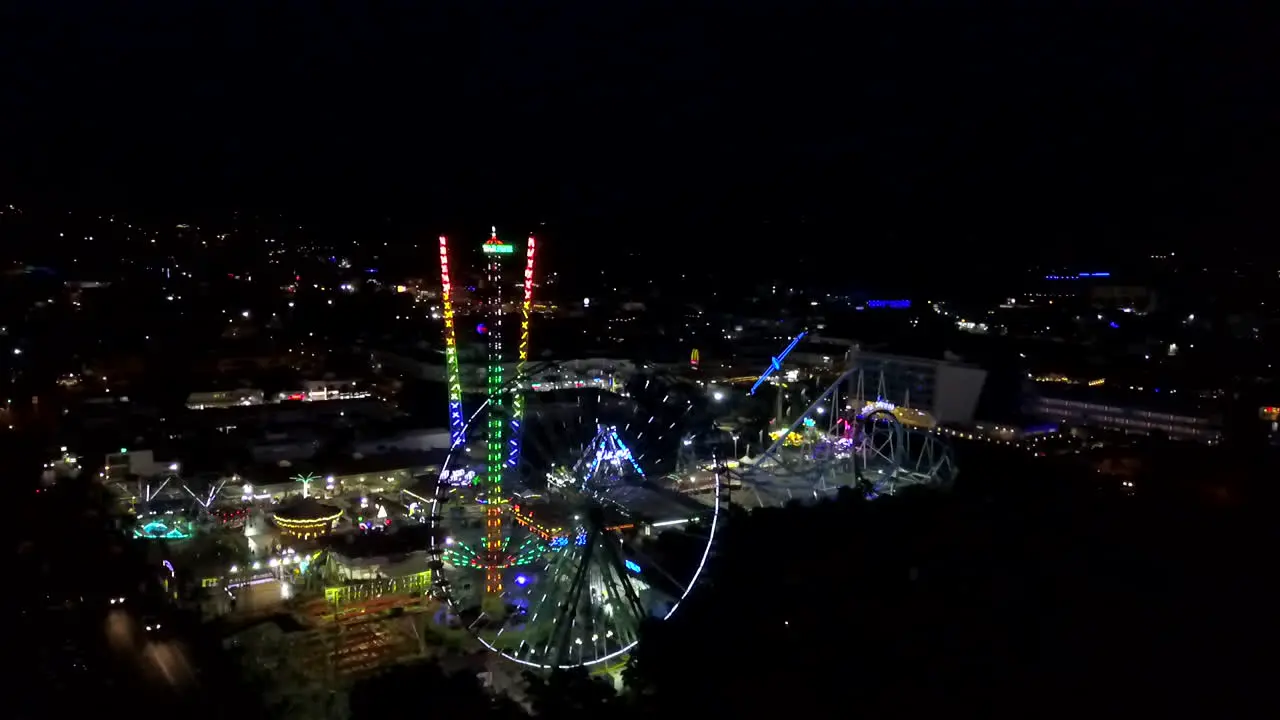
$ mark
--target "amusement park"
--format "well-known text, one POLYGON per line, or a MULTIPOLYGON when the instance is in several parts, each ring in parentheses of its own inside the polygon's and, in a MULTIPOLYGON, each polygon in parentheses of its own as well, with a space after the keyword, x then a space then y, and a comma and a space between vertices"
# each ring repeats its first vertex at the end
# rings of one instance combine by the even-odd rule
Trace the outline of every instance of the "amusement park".
POLYGON ((531 237, 521 254, 494 232, 483 247, 488 285, 485 395, 473 411, 463 410, 447 238, 439 238, 450 398, 451 451, 431 500, 434 586, 447 605, 444 622, 467 628, 485 647, 518 664, 547 669, 605 664, 622 658, 638 642, 641 621, 670 618, 704 575, 730 501, 747 508, 820 499, 843 487, 858 488, 869 500, 913 486, 946 486, 955 478, 955 461, 928 413, 885 400, 883 376, 878 378, 875 396, 866 394, 867 375, 854 364, 830 380, 780 372, 787 356, 805 336, 797 336, 752 383, 746 396, 772 394, 774 412, 765 428, 772 442, 757 457, 738 456, 739 429, 728 418, 725 389, 696 376, 651 368, 568 387, 536 387, 530 382, 529 323, 537 244, 531 237), (524 258, 519 311, 508 313, 501 280, 512 257, 524 258), (504 327, 519 329, 516 338, 504 338, 504 327))
MULTIPOLYGON (((450 240, 438 238, 448 441, 439 463, 383 472, 322 474, 302 467, 278 468, 285 477, 184 477, 179 466, 159 464, 153 479, 117 484, 135 519, 130 532, 199 584, 202 612, 244 618, 286 612, 315 634, 336 625, 347 640, 335 651, 323 642, 300 642, 313 677, 336 670, 356 675, 432 652, 430 644, 479 649, 512 668, 540 671, 583 667, 617 681, 646 624, 667 620, 714 571, 719 537, 736 505, 737 512, 825 500, 846 487, 870 501, 914 487, 948 487, 957 473, 954 457, 928 412, 912 408, 909 397, 888 398, 884 375, 870 372, 851 355, 840 369, 805 370, 788 367, 788 357, 807 335, 802 332, 751 377, 723 378, 690 365, 533 360, 530 348, 539 243, 531 236, 519 247, 499 238, 496 228, 480 247, 484 272, 464 303, 459 303, 450 240), (482 343, 481 367, 464 368, 458 335, 464 317, 482 343)), ((114 462, 137 462, 137 454, 123 449, 114 462)))

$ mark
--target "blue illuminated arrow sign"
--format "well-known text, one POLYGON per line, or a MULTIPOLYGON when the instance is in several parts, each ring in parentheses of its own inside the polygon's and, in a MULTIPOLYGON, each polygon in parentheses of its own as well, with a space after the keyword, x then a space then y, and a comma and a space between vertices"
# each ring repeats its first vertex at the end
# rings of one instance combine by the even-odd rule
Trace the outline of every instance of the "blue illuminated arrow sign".
POLYGON ((780 371, 782 363, 789 354, 807 334, 807 330, 796 336, 784 350, 777 356, 771 358, 771 364, 755 383, 752 387, 748 394, 753 396, 756 391, 775 371, 780 371))

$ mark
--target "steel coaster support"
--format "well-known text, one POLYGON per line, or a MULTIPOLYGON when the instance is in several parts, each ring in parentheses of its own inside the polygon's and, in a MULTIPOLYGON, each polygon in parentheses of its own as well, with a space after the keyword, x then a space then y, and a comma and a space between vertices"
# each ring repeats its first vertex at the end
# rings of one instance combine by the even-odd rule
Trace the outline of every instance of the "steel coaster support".
POLYGON ((796 419, 774 442, 762 455, 757 465, 772 456, 777 461, 776 453, 788 436, 800 426, 806 418, 825 402, 828 397, 837 389, 839 385, 856 372, 856 368, 851 368, 846 371, 816 399, 796 419))

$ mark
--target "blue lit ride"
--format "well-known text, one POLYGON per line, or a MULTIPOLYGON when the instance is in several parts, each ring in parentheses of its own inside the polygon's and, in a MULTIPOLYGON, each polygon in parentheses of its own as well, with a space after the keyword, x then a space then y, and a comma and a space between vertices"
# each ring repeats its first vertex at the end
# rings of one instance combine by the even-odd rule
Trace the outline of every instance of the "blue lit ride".
POLYGON ((760 386, 764 383, 771 377, 773 373, 780 371, 782 363, 807 334, 807 330, 796 336, 784 349, 779 355, 772 358, 769 366, 756 381, 751 388, 748 394, 753 396, 760 386))

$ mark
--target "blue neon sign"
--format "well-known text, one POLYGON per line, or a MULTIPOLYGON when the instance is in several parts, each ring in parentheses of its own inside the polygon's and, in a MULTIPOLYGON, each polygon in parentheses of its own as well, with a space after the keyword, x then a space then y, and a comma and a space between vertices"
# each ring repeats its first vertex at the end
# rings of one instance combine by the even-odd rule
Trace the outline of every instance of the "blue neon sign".
POLYGON ((1046 275, 1044 279, 1053 280, 1073 280, 1081 278, 1100 277, 1110 277, 1111 273, 1109 272, 1085 272, 1074 275, 1046 275))
POLYGON ((632 572, 637 574, 641 573, 641 567, 634 562, 628 559, 624 561, 627 569, 632 572))

